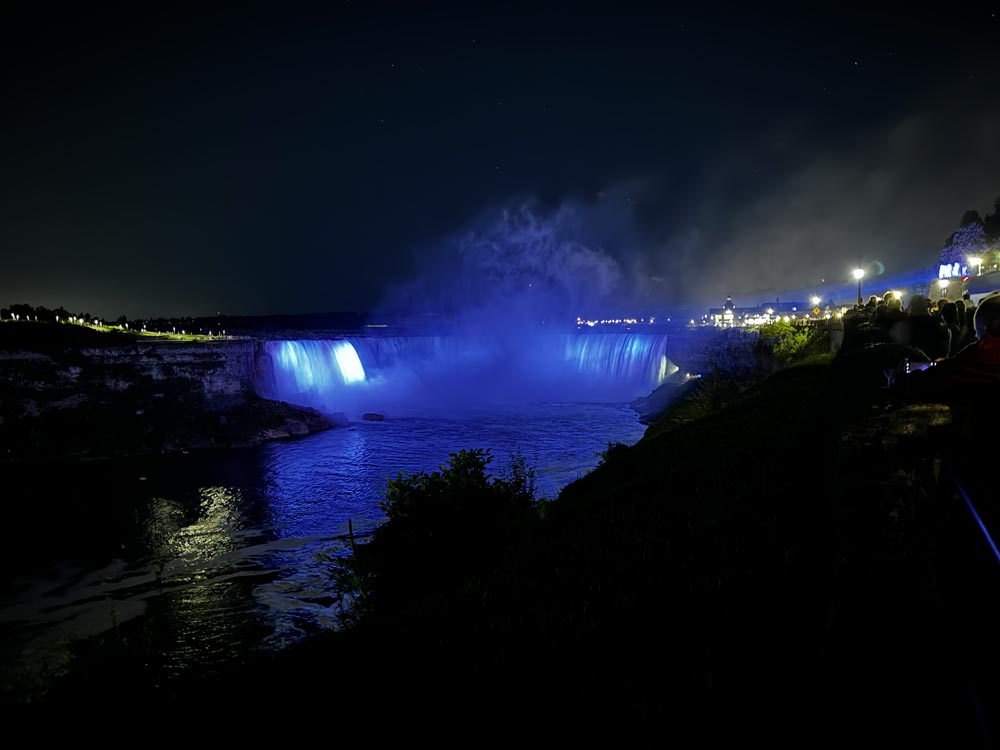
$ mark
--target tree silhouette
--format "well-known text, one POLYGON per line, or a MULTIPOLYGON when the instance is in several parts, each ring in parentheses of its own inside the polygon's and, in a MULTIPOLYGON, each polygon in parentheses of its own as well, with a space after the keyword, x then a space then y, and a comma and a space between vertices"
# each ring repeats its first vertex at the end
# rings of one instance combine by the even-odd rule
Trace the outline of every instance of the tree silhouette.
POLYGON ((987 250, 987 239, 983 220, 977 211, 971 210, 964 213, 959 227, 948 239, 940 252, 940 262, 949 264, 958 263, 965 266, 968 256, 982 256, 987 250))
POLYGON ((986 237, 991 246, 996 246, 1000 241, 1000 196, 994 201, 994 212, 985 216, 983 221, 986 237))

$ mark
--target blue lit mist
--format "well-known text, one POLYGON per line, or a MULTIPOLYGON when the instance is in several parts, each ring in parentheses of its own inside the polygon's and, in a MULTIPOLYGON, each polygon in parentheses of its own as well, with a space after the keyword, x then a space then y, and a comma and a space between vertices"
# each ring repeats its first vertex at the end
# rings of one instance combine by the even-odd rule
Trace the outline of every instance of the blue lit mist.
POLYGON ((568 200, 549 206, 535 200, 514 201, 483 212, 462 229, 420 250, 420 272, 389 290, 378 315, 389 321, 418 320, 418 328, 438 335, 352 337, 335 340, 292 340, 264 342, 257 361, 255 386, 262 396, 308 406, 355 421, 368 411, 391 416, 461 416, 485 410, 545 403, 623 403, 651 392, 678 369, 668 356, 668 335, 663 333, 576 333, 573 326, 579 316, 650 318, 652 313, 638 307, 642 289, 625 260, 637 242, 631 215, 623 214, 624 201, 568 200))
POLYGON ((338 340, 292 340, 264 342, 256 374, 256 388, 262 396, 307 406, 356 420, 367 411, 399 416, 459 415, 498 406, 525 405, 547 401, 616 403, 628 401, 653 390, 678 369, 667 355, 667 333, 549 334, 520 332, 517 336, 486 335, 360 337, 338 340))

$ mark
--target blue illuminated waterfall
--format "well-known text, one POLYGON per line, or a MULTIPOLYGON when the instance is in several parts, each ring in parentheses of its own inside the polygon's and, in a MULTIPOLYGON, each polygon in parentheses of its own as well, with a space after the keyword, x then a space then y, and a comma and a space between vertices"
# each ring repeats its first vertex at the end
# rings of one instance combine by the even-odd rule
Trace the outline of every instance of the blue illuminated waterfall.
POLYGON ((306 340, 302 341, 283 341, 271 354, 276 357, 275 366, 287 375, 285 386, 291 386, 295 392, 322 391, 365 381, 366 376, 364 368, 353 345, 347 341, 306 340))
POLYGON ((542 334, 530 336, 414 336, 356 337, 333 340, 289 340, 264 342, 257 361, 254 384, 261 396, 308 406, 357 419, 363 412, 390 412, 396 414, 444 413, 492 405, 553 401, 625 402, 650 392, 677 370, 667 354, 668 335, 635 333, 589 334, 542 334))
POLYGON ((567 336, 564 347, 564 362, 578 373, 597 378, 635 384, 649 390, 655 388, 678 369, 668 359, 666 350, 668 339, 667 335, 643 334, 589 334, 567 336))

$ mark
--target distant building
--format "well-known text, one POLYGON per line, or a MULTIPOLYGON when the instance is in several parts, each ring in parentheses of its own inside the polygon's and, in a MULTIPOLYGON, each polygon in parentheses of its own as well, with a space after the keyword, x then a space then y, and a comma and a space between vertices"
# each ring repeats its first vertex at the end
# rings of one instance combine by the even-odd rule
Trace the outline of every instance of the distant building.
POLYGON ((928 296, 939 296, 958 300, 966 291, 972 295, 983 296, 985 288, 995 289, 997 285, 995 280, 1000 272, 1000 251, 990 249, 984 253, 967 258, 967 263, 954 262, 938 264, 938 277, 930 282, 928 296))
POLYGON ((764 302, 752 307, 737 307, 733 301, 731 296, 727 296, 726 300, 722 307, 710 308, 707 315, 703 316, 703 324, 719 327, 742 327, 750 325, 761 325, 784 319, 812 319, 829 316, 822 310, 817 314, 810 309, 805 302, 782 302, 777 299, 773 302, 764 302))

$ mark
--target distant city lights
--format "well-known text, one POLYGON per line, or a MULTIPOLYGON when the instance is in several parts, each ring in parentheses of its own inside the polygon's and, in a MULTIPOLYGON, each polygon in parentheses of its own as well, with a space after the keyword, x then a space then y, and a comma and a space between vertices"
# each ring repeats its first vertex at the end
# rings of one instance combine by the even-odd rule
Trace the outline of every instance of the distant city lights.
POLYGON ((579 328, 584 326, 592 328, 598 326, 645 325, 653 325, 656 318, 651 316, 648 320, 645 318, 636 318, 592 319, 587 319, 577 316, 576 323, 579 328))
POLYGON ((731 297, 727 297, 725 304, 720 308, 712 308, 702 318, 701 325, 725 328, 735 328, 756 327, 777 322, 791 323, 797 321, 828 319, 840 316, 844 310, 833 309, 828 304, 824 309, 820 309, 822 298, 814 294, 810 299, 813 308, 808 310, 802 302, 783 302, 765 303, 752 307, 737 307, 731 297))

